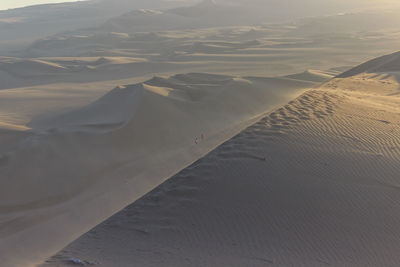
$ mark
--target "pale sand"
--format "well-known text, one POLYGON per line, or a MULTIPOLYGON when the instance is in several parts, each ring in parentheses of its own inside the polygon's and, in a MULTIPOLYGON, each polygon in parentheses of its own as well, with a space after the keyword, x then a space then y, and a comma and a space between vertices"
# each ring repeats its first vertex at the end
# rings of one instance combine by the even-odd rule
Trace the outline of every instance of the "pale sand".
MULTIPOLYGON (((345 0, 338 0, 331 6, 318 0, 305 0, 287 9, 288 0, 270 7, 264 0, 249 0, 231 10, 219 5, 226 0, 209 1, 186 8, 172 9, 183 4, 175 1, 112 0, 89 3, 65 4, 0 12, 0 267, 30 266, 43 261, 92 228, 159 185, 164 181, 257 121, 273 110, 318 84, 347 69, 337 66, 352 66, 363 60, 398 49, 400 42, 398 12, 391 3, 389 12, 378 9, 367 11, 365 7, 382 6, 382 2, 365 5, 356 12, 271 24, 261 24, 266 18, 271 21, 304 16, 354 10, 345 0), (181 72, 207 72, 221 75, 189 74, 166 77, 181 72), (281 76, 306 70, 302 73, 279 78, 258 78, 253 76, 281 76), (48 36, 28 45, 32 39, 48 36), (168 9, 152 11, 139 8, 168 9), (70 31, 52 35, 65 29, 70 31), (155 75, 160 76, 143 83, 155 75)), ((184 171, 192 178, 188 187, 174 179, 133 206, 146 214, 128 227, 123 220, 119 231, 126 237, 102 229, 98 232, 115 236, 116 243, 126 241, 127 247, 121 248, 112 242, 102 243, 102 234, 96 246, 89 240, 80 254, 72 248, 54 259, 61 265, 69 255, 93 260, 107 266, 140 265, 190 265, 256 265, 251 258, 257 258, 261 264, 286 265, 313 265, 315 259, 354 265, 389 265, 397 256, 380 257, 390 242, 384 242, 385 233, 392 231, 393 247, 397 246, 393 219, 384 213, 396 204, 396 196, 380 195, 383 189, 396 186, 397 147, 398 79, 387 71, 398 70, 397 55, 391 55, 348 72, 341 81, 337 79, 313 91, 268 117, 214 152, 199 163, 184 171), (365 234, 380 217, 385 225, 365 234), (372 211, 379 215, 374 219, 364 206, 374 201, 372 211), (161 198, 160 208, 144 208, 161 198), (200 222, 191 229, 186 218, 200 222), (178 205, 175 222, 170 211, 178 205), (127 257, 128 247, 139 250, 127 257), (343 210, 344 201, 356 204, 343 210), (374 183, 375 173, 379 173, 379 186, 374 183), (357 231, 352 235, 347 232, 353 225, 357 231), (329 179, 341 187, 322 182, 329 179), (317 219, 331 222, 321 226, 317 219), (255 184, 243 183, 243 176, 255 184), (137 233, 130 233, 126 227, 136 229, 137 233), (167 249, 166 241, 176 245, 167 249), (308 234, 313 227, 318 234, 308 234), (211 167, 204 170, 203 161, 211 167), (353 79, 346 76, 361 74, 353 79), (363 191, 367 182, 369 192, 363 191), (376 237, 376 242, 367 242, 376 237)))
POLYGON ((66 261, 72 257, 92 261, 99 266, 321 266, 399 266, 400 225, 400 180, 400 110, 399 85, 395 76, 384 74, 362 74, 356 76, 332 80, 319 88, 310 90, 281 108, 269 114, 255 124, 228 141, 145 196, 90 231, 48 261, 44 266, 64 266, 66 261))
MULTIPOLYGON (((143 83, 118 87, 91 104, 51 119, 45 118, 33 125, 33 129, 27 129, 21 118, 4 115, 0 130, 0 248, 1 266, 30 266, 43 261, 108 217, 144 195, 177 172, 200 158, 216 147, 256 121, 264 114, 294 98, 317 83, 312 81, 287 78, 236 77, 193 73, 164 77, 156 77, 143 83)), ((41 103, 46 110, 46 97, 50 97, 52 93, 50 89, 30 92, 33 97, 36 93, 39 101, 19 114, 26 116, 30 109, 35 110, 41 103)), ((63 100, 63 91, 55 88, 53 93, 57 99, 63 100)), ((74 93, 67 90, 64 97, 74 93)), ((23 90, 19 95, 25 102, 24 97, 23 90)), ((17 91, 9 93, 15 98, 17 91)))

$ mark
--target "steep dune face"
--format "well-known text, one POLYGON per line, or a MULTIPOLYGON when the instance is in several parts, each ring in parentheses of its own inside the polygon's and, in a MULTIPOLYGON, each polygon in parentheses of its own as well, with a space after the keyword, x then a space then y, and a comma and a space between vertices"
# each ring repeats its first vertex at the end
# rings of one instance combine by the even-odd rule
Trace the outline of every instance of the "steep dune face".
MULTIPOLYGON (((400 113, 399 82, 390 74, 361 73, 355 76, 333 79, 319 87, 308 91, 292 101, 269 114, 203 158, 174 176, 168 181, 138 201, 96 227, 47 262, 44 266, 63 266, 71 256, 89 260, 102 265, 131 266, 313 266, 399 266, 400 257, 396 250, 400 245, 399 217, 400 198, 398 193, 400 166, 400 113)), ((375 69, 379 66, 369 66, 375 69)))
POLYGON ((326 72, 315 70, 308 70, 302 73, 285 76, 288 78, 299 80, 314 82, 323 82, 329 80, 333 78, 336 72, 334 71, 324 71, 326 72))
POLYGON ((28 266, 52 254, 87 230, 152 189, 163 181, 251 123, 257 117, 316 83, 283 78, 236 77, 193 73, 166 78, 157 77, 143 83, 118 87, 94 103, 75 111, 41 122, 40 129, 48 129, 36 133, 35 129, 11 143, 10 148, 1 155, 0 176, 0 216, 4 226, 0 231, 0 254, 5 266, 28 266), (57 230, 60 225, 64 225, 62 231, 57 230))
MULTIPOLYGON (((11 155, 9 165, 2 169, 3 175, 7 181, 19 181, 21 177, 30 176, 31 186, 23 181, 26 194, 31 194, 30 201, 40 201, 44 199, 62 195, 67 187, 68 194, 79 191, 94 169, 85 168, 85 157, 96 151, 90 159, 96 163, 93 168, 115 162, 123 162, 139 156, 154 157, 153 153, 146 155, 148 150, 160 153, 168 151, 174 153, 180 149, 191 147, 201 140, 201 134, 206 135, 208 140, 215 138, 225 130, 232 129, 244 122, 264 112, 269 106, 288 98, 298 89, 311 86, 311 83, 280 79, 235 78, 227 76, 197 74, 179 75, 169 78, 155 78, 145 83, 117 88, 89 106, 42 123, 41 128, 52 127, 47 131, 27 139, 21 151, 17 150, 11 155), (36 153, 37 157, 31 160, 30 167, 17 168, 21 164, 36 153), (84 153, 76 163, 76 158, 64 162, 61 158, 66 158, 74 154, 84 153), (44 157, 55 162, 47 167, 39 167, 44 157), (49 190, 41 185, 43 183, 54 189, 63 182, 63 186, 56 190, 49 190), (49 158, 48 153, 56 155, 58 150, 63 151, 54 159, 49 158), (118 155, 99 152, 119 150, 118 155), (53 178, 49 181, 47 180, 50 173, 53 178), (60 168, 65 170, 58 174, 60 168), (70 169, 69 164, 76 167, 70 169), (102 155, 99 159, 96 155, 102 155)), ((16 183, 14 192, 10 187, 1 187, 1 196, 3 205, 23 205, 24 201, 17 192, 22 184, 16 183)), ((96 178, 92 178, 101 180, 101 174, 96 178)))
POLYGON ((399 72, 400 70, 400 52, 397 52, 392 54, 383 56, 369 61, 354 68, 338 76, 338 78, 344 78, 353 76, 364 73, 376 73, 395 72, 399 72))
MULTIPOLYGON (((234 121, 240 121, 241 117, 237 118, 236 116, 252 116, 260 113, 266 102, 270 103, 284 95, 289 94, 293 88, 299 88, 313 85, 313 81, 301 80, 294 81, 284 78, 266 78, 246 77, 242 78, 229 76, 192 73, 193 74, 177 75, 168 78, 162 77, 156 77, 141 84, 122 86, 116 88, 94 103, 77 111, 56 118, 51 122, 45 122, 59 129, 65 129, 69 131, 97 125, 120 125, 119 130, 127 129, 127 127, 141 129, 142 127, 131 126, 137 117, 145 117, 145 114, 157 114, 160 119, 155 124, 164 120, 161 116, 168 110, 185 113, 185 110, 191 111, 190 120, 195 121, 203 117, 208 120, 208 115, 214 114, 218 116, 235 117, 234 121), (269 87, 276 86, 279 90, 272 90, 267 93, 265 85, 269 87), (237 105, 241 99, 245 105, 237 105), (160 106, 154 103, 160 101, 160 106)), ((170 114, 173 121, 175 116, 170 114)), ((115 131, 113 127, 108 131, 115 131)))

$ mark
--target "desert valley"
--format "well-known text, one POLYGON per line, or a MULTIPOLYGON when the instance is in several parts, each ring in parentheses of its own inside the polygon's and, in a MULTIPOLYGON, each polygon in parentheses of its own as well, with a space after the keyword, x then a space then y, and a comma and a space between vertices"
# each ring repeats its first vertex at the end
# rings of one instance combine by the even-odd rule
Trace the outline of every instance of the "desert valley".
POLYGON ((236 0, 202 1, 124 1, 94 0, 69 3, 42 5, 0 11, 0 182, 0 266, 198 266, 399 266, 400 224, 400 55, 400 5, 390 1, 313 1, 236 0))

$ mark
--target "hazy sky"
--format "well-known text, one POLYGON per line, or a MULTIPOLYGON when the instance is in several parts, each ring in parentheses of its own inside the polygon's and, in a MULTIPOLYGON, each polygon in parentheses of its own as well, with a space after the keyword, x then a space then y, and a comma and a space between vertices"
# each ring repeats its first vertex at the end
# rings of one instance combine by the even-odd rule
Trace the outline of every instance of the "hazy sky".
MULTIPOLYGON (((353 6, 351 5, 361 6, 375 4, 385 5, 385 4, 390 6, 399 5, 400 0, 285 0, 281 2, 285 2, 291 1, 299 3, 304 2, 304 3, 317 2, 322 3, 322 5, 326 4, 331 5, 337 4, 338 5, 353 6)), ((38 4, 52 3, 69 2, 76 2, 79 0, 0 0, 0 10, 21 7, 38 4)), ((220 0, 216 0, 219 2, 235 2, 256 3, 261 6, 265 6, 266 3, 280 2, 282 1, 278 0, 220 0)), ((188 0, 175 0, 184 2, 188 0)), ((193 3, 193 0, 189 1, 193 3)), ((198 0, 199 2, 202 0, 198 0)), ((165 0, 163 1, 169 1, 165 0)))
POLYGON ((0 10, 12 8, 22 7, 31 5, 40 4, 51 3, 70 2, 74 2, 78 0, 0 0, 0 10))

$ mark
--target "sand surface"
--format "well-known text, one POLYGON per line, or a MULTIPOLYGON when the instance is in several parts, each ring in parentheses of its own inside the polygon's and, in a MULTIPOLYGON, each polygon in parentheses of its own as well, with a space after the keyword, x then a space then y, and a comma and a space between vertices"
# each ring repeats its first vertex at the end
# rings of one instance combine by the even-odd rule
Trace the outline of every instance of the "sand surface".
POLYGON ((399 85, 395 76, 381 73, 361 74, 350 77, 333 79, 319 88, 310 90, 281 108, 269 114, 189 167, 183 170, 142 198, 87 233, 50 259, 42 266, 66 266, 66 262, 72 257, 90 261, 99 266, 400 266, 398 248, 400 244, 399 215, 400 132, 399 85))
POLYGON ((397 50, 400 44, 398 5, 388 1, 303 0, 295 3, 291 0, 189 0, 185 1, 147 0, 98 0, 39 6, 0 12, 0 267, 28 267, 40 264, 53 255, 47 265, 63 266, 70 257, 86 259, 104 266, 203 266, 304 265, 397 266, 396 196, 398 167, 399 62, 397 53, 376 59, 354 68, 359 63, 397 50))
MULTIPOLYGON (((318 84, 314 81, 327 76, 306 77, 302 80, 290 78, 239 77, 194 73, 162 77, 155 77, 145 82, 131 85, 119 86, 91 104, 51 117, 42 117, 29 127, 10 116, 5 116, 1 122, 0 193, 0 255, 4 266, 29 266, 43 261, 88 230, 145 194, 183 168, 189 165, 257 120, 261 115, 299 95, 305 90, 318 84)), ((38 104, 45 103, 42 89, 38 91, 38 104)), ((28 116, 29 107, 19 113, 28 116)), ((48 93, 57 95, 57 90, 48 93)), ((16 92, 10 94, 15 97, 16 92)))

